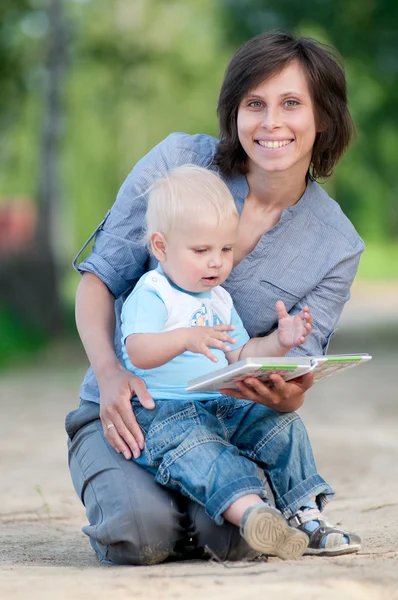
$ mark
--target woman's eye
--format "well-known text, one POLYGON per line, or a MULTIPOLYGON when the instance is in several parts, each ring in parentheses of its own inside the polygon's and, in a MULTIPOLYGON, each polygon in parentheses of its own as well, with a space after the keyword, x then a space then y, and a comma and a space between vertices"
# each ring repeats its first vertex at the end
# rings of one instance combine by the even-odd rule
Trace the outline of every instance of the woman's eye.
POLYGON ((202 253, 206 252, 206 249, 202 249, 201 248, 197 249, 194 249, 194 252, 197 253, 202 253))
POLYGON ((285 103, 286 106, 289 107, 293 107, 298 105, 299 104, 298 101, 294 100, 286 100, 285 103))
POLYGON ((222 251, 226 253, 229 252, 233 251, 232 250, 232 248, 230 247, 226 247, 228 248, 223 248, 222 251))
POLYGON ((249 103, 248 101, 248 106, 254 108, 260 108, 262 107, 262 103, 259 101, 250 101, 249 103))

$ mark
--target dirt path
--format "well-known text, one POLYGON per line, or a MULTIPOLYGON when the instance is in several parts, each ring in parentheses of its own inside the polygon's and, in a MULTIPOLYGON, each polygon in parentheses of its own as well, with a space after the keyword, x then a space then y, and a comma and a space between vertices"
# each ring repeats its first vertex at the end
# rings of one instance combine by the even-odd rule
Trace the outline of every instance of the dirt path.
MULTIPOLYGON (((225 566, 210 562, 189 562, 151 567, 117 568, 100 566, 80 530, 86 516, 72 488, 66 463, 65 436, 63 430, 64 415, 77 404, 75 399, 84 367, 77 366, 80 353, 56 354, 41 360, 27 369, 0 375, 2 430, 0 441, 0 599, 5 600, 143 599, 238 600, 260 597, 289 600, 313 599, 386 600, 398 598, 398 395, 394 383, 398 358, 398 320, 392 323, 388 312, 388 327, 372 334, 358 332, 357 326, 351 330, 344 327, 334 343, 334 351, 370 351, 375 357, 371 363, 323 382, 311 392, 301 413, 308 427, 320 471, 339 493, 326 512, 329 519, 361 533, 364 543, 360 555, 335 558, 306 557, 296 562, 283 562, 275 558, 268 562, 225 566)), ((366 321, 370 316, 367 300, 361 314, 366 321)), ((354 304, 350 309, 352 314, 359 315, 354 304)))

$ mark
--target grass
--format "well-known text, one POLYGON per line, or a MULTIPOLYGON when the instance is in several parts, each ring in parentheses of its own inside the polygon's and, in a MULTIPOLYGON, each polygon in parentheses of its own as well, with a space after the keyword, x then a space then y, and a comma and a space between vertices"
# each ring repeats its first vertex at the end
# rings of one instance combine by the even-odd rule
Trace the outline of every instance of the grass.
POLYGON ((44 334, 39 331, 24 326, 20 317, 12 310, 8 307, 0 303, 0 329, 1 333, 0 340, 0 367, 19 361, 24 361, 40 348, 44 347, 48 339, 44 334))
POLYGON ((362 280, 385 281, 391 281, 396 280, 398 283, 398 242, 380 243, 368 242, 366 246, 360 262, 358 273, 358 279, 362 280))

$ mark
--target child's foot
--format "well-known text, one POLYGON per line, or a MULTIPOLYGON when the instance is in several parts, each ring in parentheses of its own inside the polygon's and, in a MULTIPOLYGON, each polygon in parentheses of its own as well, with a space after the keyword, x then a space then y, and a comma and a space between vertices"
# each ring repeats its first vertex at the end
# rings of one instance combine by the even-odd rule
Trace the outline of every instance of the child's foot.
POLYGON ((240 525, 241 534, 250 546, 263 554, 270 556, 276 556, 283 559, 297 559, 303 554, 308 544, 308 536, 304 533, 296 528, 290 527, 280 512, 276 509, 264 503, 261 503, 248 508, 243 515, 240 525))
POLYGON ((288 520, 290 525, 298 530, 307 534, 309 538, 309 542, 305 554, 310 555, 336 556, 344 554, 357 552, 361 547, 361 539, 357 534, 346 532, 337 528, 325 520, 314 502, 308 502, 294 515, 288 520))

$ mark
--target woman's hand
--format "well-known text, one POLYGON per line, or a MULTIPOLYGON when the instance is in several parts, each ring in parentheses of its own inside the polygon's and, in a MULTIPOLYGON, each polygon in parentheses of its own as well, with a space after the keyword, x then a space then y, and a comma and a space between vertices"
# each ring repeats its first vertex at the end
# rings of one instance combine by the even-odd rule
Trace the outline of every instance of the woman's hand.
POLYGON ((270 383, 266 384, 255 378, 251 377, 246 378, 243 382, 237 382, 235 386, 239 388, 239 392, 233 389, 221 389, 221 393, 237 398, 251 400, 257 403, 265 405, 280 412, 291 412, 296 410, 301 407, 304 401, 304 394, 313 384, 314 378, 312 373, 309 373, 288 382, 284 381, 280 375, 274 374, 270 375, 270 383))
POLYGON ((100 391, 100 416, 102 423, 105 437, 116 451, 123 454, 126 459, 138 458, 144 446, 144 437, 134 415, 131 404, 131 398, 136 395, 142 406, 148 409, 153 409, 155 405, 147 390, 144 382, 120 365, 98 380, 100 391))

